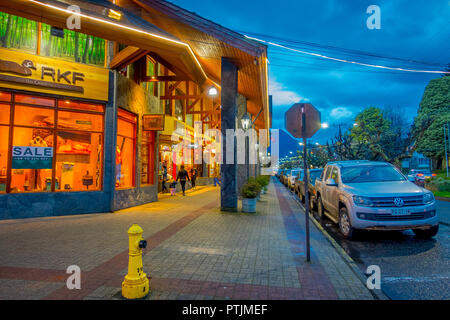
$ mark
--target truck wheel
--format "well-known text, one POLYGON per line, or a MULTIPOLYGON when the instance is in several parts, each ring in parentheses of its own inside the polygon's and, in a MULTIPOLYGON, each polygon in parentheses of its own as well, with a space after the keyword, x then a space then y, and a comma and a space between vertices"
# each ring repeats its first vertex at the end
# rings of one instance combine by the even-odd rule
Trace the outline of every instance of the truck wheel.
POLYGON ((416 237, 424 239, 428 239, 434 236, 438 233, 439 227, 439 225, 435 225, 437 226, 433 226, 430 228, 425 230, 423 229, 413 229, 414 234, 415 232, 416 237))
POLYGON ((344 238, 349 240, 353 237, 355 229, 352 227, 350 219, 348 213, 347 208, 344 207, 340 209, 339 220, 339 227, 340 231, 344 238))
POLYGON ((322 221, 324 217, 324 209, 321 197, 319 195, 317 202, 317 214, 320 221, 322 221))
POLYGON ((311 196, 311 194, 309 197, 310 209, 312 213, 315 209, 314 201, 313 200, 311 196))

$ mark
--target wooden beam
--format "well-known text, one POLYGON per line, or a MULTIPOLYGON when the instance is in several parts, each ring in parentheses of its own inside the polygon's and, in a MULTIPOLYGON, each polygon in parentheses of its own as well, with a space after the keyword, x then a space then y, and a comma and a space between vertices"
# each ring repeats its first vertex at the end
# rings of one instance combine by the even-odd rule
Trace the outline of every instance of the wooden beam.
POLYGON ((156 61, 164 66, 168 69, 169 69, 173 72, 178 76, 181 76, 195 82, 195 80, 190 76, 180 69, 170 63, 163 58, 161 56, 154 52, 148 52, 148 55, 154 59, 156 61))
POLYGON ((147 54, 150 51, 144 50, 136 47, 130 46, 128 46, 116 54, 113 58, 110 63, 110 68, 120 70, 132 63, 138 60, 147 54))
POLYGON ((201 98, 201 96, 197 95, 174 95, 172 96, 166 95, 162 96, 161 95, 160 99, 171 100, 177 100, 194 99, 201 98))
POLYGON ((167 82, 184 81, 188 81, 189 79, 182 76, 145 76, 143 79, 143 81, 148 82, 167 82))

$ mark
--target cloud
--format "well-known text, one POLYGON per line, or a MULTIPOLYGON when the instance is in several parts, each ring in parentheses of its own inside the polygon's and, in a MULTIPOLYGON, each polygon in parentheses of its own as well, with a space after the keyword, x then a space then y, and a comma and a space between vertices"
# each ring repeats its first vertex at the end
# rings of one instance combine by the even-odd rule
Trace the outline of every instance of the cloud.
POLYGON ((344 107, 336 107, 338 108, 333 108, 330 112, 330 116, 335 119, 339 119, 348 118, 352 116, 353 114, 353 112, 348 109, 344 107))
POLYGON ((273 97, 273 104, 276 105, 290 105, 296 103, 300 101, 304 101, 307 99, 305 99, 296 93, 296 92, 288 90, 280 83, 275 80, 272 76, 269 81, 269 92, 273 97))

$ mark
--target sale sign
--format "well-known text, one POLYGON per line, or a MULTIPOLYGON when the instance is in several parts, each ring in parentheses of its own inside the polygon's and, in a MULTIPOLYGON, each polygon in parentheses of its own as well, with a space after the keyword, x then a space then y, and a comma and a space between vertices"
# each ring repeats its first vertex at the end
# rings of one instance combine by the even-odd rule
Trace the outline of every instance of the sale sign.
POLYGON ((12 169, 52 169, 53 149, 52 147, 43 147, 21 146, 13 146, 12 155, 12 169))

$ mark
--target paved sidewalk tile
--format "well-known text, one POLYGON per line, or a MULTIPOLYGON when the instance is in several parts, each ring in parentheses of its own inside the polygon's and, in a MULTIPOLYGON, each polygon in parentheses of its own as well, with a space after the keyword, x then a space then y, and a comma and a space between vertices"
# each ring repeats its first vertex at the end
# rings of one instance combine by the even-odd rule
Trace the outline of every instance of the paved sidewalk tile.
POLYGON ((147 299, 315 299, 373 299, 369 292, 318 229, 311 224, 312 262, 305 262, 304 232, 304 215, 295 202, 278 182, 273 180, 267 193, 258 201, 256 214, 222 213, 219 209, 219 187, 201 187, 194 191, 188 191, 186 196, 164 196, 159 201, 109 214, 98 214, 0 221, 0 299, 121 299, 120 291, 123 278, 127 272, 128 254, 128 240, 127 229, 135 222, 142 227, 148 243, 143 256, 144 270, 150 278, 150 293, 147 299), (64 286, 68 275, 64 272, 69 265, 79 265, 82 272, 81 290, 69 290, 64 286))

